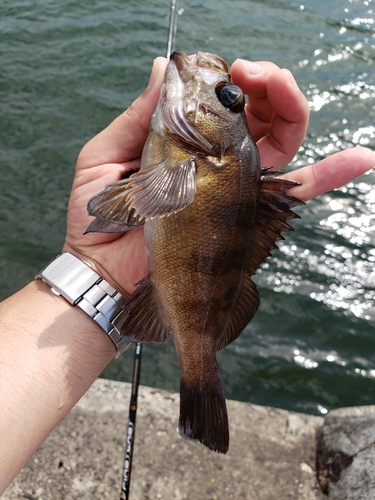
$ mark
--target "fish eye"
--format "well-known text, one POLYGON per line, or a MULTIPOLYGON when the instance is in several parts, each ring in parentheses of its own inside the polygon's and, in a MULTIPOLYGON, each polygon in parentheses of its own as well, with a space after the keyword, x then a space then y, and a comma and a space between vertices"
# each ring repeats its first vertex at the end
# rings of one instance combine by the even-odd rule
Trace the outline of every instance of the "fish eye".
POLYGON ((245 104, 245 99, 244 95, 242 91, 238 86, 224 82, 220 82, 216 87, 215 91, 218 98, 222 105, 232 111, 232 112, 239 113, 243 111, 245 104))

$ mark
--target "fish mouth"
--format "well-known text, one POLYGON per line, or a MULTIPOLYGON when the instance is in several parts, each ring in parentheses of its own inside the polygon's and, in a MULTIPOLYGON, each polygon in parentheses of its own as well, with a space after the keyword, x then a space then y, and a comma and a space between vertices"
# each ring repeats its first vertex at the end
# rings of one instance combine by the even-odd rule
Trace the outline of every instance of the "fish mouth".
POLYGON ((185 85, 191 78, 191 70, 197 68, 196 61, 197 55, 195 54, 188 57, 184 52, 180 51, 174 51, 170 57, 170 61, 174 66, 177 72, 179 77, 185 85))
POLYGON ((214 54, 202 52, 198 52, 195 54, 188 56, 182 51, 175 51, 170 55, 170 60, 174 65, 182 82, 186 84, 191 79, 192 71, 199 70, 201 76, 203 80, 210 84, 214 83, 218 78, 217 73, 223 73, 228 79, 228 66, 224 59, 214 54))

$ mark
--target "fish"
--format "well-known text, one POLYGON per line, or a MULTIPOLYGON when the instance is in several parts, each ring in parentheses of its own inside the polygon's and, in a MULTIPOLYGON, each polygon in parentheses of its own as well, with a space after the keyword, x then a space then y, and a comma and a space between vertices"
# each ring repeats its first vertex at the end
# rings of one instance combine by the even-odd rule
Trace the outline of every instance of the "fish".
POLYGON ((88 213, 95 218, 86 231, 125 232, 143 225, 148 254, 149 274, 140 281, 124 307, 128 314, 121 331, 128 342, 165 343, 173 336, 180 367, 180 401, 179 432, 182 437, 200 442, 211 450, 225 454, 229 447, 229 425, 223 383, 215 354, 235 340, 252 319, 260 304, 259 292, 252 278, 259 267, 277 246, 276 241, 284 238, 280 232, 293 230, 287 220, 300 217, 291 209, 304 203, 287 193, 298 183, 280 178, 280 172, 270 167, 262 168, 258 150, 249 130, 244 110, 246 102, 242 89, 232 83, 227 63, 218 55, 202 52, 189 56, 180 50, 170 56, 158 103, 151 117, 148 137, 143 150, 140 169, 108 185, 88 202, 88 213))

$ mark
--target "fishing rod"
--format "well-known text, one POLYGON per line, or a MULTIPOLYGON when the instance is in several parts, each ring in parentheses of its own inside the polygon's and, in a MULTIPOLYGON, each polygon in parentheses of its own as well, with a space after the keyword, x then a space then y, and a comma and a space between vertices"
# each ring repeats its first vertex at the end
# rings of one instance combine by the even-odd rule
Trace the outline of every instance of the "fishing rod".
MULTIPOLYGON (((129 500, 130 482, 131 477, 134 443, 138 393, 138 391, 140 380, 142 353, 142 343, 137 343, 135 348, 133 372, 128 422, 126 435, 125 454, 123 469, 122 482, 120 500, 129 500)), ((171 0, 170 11, 166 57, 169 58, 171 54, 173 39, 176 29, 176 20, 175 16, 177 0, 171 0)))
POLYGON ((137 343, 135 348, 134 359, 133 376, 130 401, 128 422, 126 435, 125 454, 123 469, 122 483, 120 499, 123 500, 129 500, 129 495, 131 474, 134 443, 136 418, 138 391, 140 379, 141 362, 142 354, 142 343, 137 343))
POLYGON ((177 25, 175 19, 176 8, 177 0, 171 0, 170 11, 169 27, 168 32, 168 39, 167 44, 166 57, 169 58, 171 54, 173 38, 175 34, 177 27, 177 25))

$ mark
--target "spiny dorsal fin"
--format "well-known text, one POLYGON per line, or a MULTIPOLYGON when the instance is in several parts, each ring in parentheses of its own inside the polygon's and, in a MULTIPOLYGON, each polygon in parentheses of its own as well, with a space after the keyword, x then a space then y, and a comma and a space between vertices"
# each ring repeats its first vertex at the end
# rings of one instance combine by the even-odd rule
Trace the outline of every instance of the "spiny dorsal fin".
POLYGON ((253 243, 247 271, 250 276, 254 275, 260 266, 277 246, 276 241, 284 239, 280 232, 294 230, 287 222, 287 220, 300 217, 290 209, 305 203, 288 194, 289 189, 300 184, 277 177, 284 172, 274 170, 270 167, 261 169, 260 190, 259 209, 254 232, 253 243))

